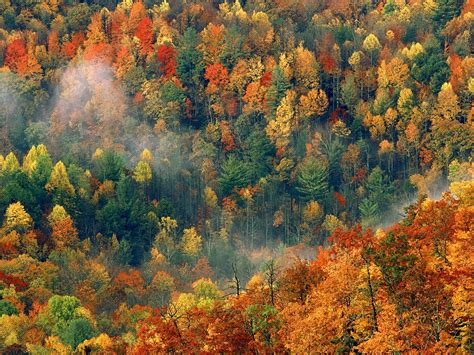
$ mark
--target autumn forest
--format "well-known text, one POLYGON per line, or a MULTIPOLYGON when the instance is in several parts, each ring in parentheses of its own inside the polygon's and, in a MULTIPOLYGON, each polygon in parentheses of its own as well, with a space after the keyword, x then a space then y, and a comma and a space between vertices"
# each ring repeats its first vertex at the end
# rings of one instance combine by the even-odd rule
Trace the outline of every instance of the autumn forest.
POLYGON ((474 353, 474 1, 468 0, 69 0, 0 0, 0 354, 144 354, 397 353, 406 352, 466 354, 474 353))

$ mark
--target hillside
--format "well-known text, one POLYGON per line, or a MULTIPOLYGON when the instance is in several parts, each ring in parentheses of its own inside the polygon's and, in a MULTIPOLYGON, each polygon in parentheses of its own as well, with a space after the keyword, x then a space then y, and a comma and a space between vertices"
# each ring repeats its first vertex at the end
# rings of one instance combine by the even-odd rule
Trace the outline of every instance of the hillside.
POLYGON ((32 353, 268 353, 399 352, 472 353, 473 225, 474 65, 472 31, 474 8, 473 0, 322 0, 268 0, 226 1, 214 0, 90 0, 0 0, 0 353, 32 353))

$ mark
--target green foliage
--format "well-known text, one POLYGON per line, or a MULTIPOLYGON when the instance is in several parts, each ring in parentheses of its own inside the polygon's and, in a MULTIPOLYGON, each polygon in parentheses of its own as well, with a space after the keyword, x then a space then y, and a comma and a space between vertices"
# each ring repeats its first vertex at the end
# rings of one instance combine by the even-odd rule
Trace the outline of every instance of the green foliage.
POLYGON ((18 315, 19 313, 18 309, 16 307, 15 308, 11 302, 4 300, 0 300, 0 316, 5 315, 18 315))
POLYGON ((285 76, 281 68, 278 66, 273 70, 272 77, 272 84, 269 88, 267 92, 266 98, 268 106, 270 109, 270 118, 273 118, 280 103, 284 96, 285 98, 286 91, 290 88, 290 84, 288 80, 285 76))
POLYGON ((197 85, 204 72, 203 56, 201 52, 196 48, 199 42, 199 40, 196 31, 191 26, 185 31, 178 47, 178 51, 176 59, 176 71, 180 79, 186 86, 195 88, 197 85))
POLYGON ((386 211, 389 206, 391 202, 393 192, 393 188, 388 179, 380 167, 375 167, 369 175, 367 181, 367 187, 368 196, 372 203, 376 203, 380 211, 386 211))
POLYGON ((311 200, 320 201, 324 200, 329 191, 328 178, 328 172, 327 165, 323 162, 318 162, 315 158, 310 158, 304 162, 297 177, 297 184, 296 189, 302 198, 307 201, 311 200))
POLYGON ((89 339, 97 335, 92 326, 88 320, 84 318, 79 318, 71 321, 68 325, 60 334, 60 338, 63 343, 70 345, 74 349, 81 343, 85 340, 89 339))
POLYGON ((446 58, 444 56, 439 44, 436 39, 432 38, 425 46, 425 51, 417 55, 414 60, 414 64, 411 70, 412 76, 418 81, 426 85, 429 85, 431 89, 434 93, 438 93, 444 83, 448 81, 450 73, 449 67, 446 62, 446 58))
POLYGON ((435 29, 439 34, 443 30, 446 24, 453 18, 459 15, 461 11, 463 4, 463 0, 436 0, 436 6, 432 15, 432 19, 435 24, 435 29))
POLYGON ((363 224, 366 226, 374 226, 378 220, 380 213, 378 203, 368 198, 364 198, 359 205, 359 211, 361 215, 363 224))
POLYGON ((224 162, 221 168, 221 172, 220 176, 218 180, 221 190, 224 195, 228 195, 236 188, 238 189, 247 186, 249 182, 248 175, 248 169, 246 164, 241 160, 234 155, 230 155, 224 162))
POLYGON ((94 161, 94 171, 97 177, 102 181, 109 180, 114 181, 118 181, 120 178, 124 168, 124 161, 120 154, 113 150, 107 148, 103 154, 94 161))

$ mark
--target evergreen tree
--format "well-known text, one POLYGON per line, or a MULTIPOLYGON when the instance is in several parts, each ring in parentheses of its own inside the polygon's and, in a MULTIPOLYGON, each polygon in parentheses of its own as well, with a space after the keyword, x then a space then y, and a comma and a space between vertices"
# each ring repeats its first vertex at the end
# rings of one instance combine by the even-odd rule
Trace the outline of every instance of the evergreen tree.
POLYGON ((272 77, 272 83, 267 92, 266 96, 268 107, 270 112, 269 118, 273 118, 279 105, 284 96, 285 98, 286 91, 290 88, 290 84, 288 80, 285 76, 282 69, 278 66, 273 70, 272 77))
POLYGON ((310 158, 304 162, 297 177, 297 184, 296 189, 304 200, 310 200, 321 201, 329 193, 328 176, 328 169, 326 164, 318 162, 315 158, 310 158))
POLYGON ((190 26, 184 33, 178 48, 178 53, 176 59, 176 71, 183 84, 191 88, 196 88, 202 76, 204 71, 203 56, 201 52, 196 48, 199 43, 199 39, 195 29, 190 26))
POLYGON ((247 186, 249 183, 248 174, 248 170, 246 164, 236 157, 236 156, 232 155, 228 157, 222 165, 220 178, 218 180, 221 190, 224 195, 229 195, 234 188, 241 188, 247 186))

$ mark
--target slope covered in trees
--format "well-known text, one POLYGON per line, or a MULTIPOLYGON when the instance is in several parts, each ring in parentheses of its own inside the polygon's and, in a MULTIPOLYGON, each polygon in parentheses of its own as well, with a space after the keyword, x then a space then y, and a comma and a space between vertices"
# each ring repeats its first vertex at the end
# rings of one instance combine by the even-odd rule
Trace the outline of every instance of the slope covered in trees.
POLYGON ((147 352, 399 352, 403 351, 472 352, 472 276, 474 60, 472 42, 474 7, 472 0, 362 0, 132 1, 36 1, 0 0, 0 324, 0 351, 41 353, 81 351, 142 353, 147 352))

